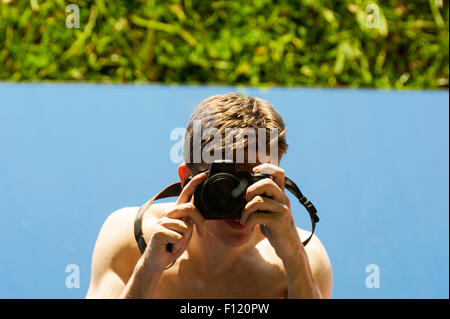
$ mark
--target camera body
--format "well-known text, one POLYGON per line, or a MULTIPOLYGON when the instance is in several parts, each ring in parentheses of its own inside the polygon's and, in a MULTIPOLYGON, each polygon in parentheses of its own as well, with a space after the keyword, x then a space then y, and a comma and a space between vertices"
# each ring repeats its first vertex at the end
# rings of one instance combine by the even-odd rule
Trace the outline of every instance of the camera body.
MULTIPOLYGON (((246 191, 249 186, 258 181, 266 178, 270 178, 270 175, 257 173, 255 174, 249 171, 241 170, 237 170, 234 162, 229 160, 217 160, 212 163, 207 171, 206 178, 197 188, 194 193, 194 205, 206 219, 212 219, 233 220, 240 219, 242 210, 246 203, 246 191)), ((136 216, 134 226, 134 234, 140 251, 143 255, 147 246, 142 233, 142 222, 144 214, 155 200, 176 196, 179 196, 183 188, 191 179, 190 177, 185 180, 184 184, 180 183, 175 183, 168 186, 156 195, 148 202, 140 208, 136 216)), ((285 186, 287 190, 293 194, 306 209, 310 217, 312 225, 312 230, 309 238, 302 242, 305 247, 314 234, 315 228, 320 219, 317 215, 317 211, 313 204, 304 196, 296 184, 289 178, 285 175, 285 186)), ((173 245, 167 244, 167 251, 172 252, 173 245)), ((261 225, 261 230, 266 236, 265 225, 261 225)))
POLYGON ((205 180, 197 188, 194 194, 194 204, 205 219, 218 219, 231 220, 240 219, 242 211, 246 203, 245 197, 247 188, 254 183, 270 176, 266 174, 254 173, 244 170, 237 170, 234 162, 230 160, 216 160, 210 166, 205 180))

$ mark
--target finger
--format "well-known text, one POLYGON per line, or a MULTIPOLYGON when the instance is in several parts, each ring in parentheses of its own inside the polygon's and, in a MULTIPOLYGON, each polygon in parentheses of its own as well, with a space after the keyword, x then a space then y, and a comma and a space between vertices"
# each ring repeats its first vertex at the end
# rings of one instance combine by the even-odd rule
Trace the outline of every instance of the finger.
POLYGON ((190 241, 192 236, 192 231, 194 224, 188 220, 186 220, 186 222, 189 226, 189 230, 183 235, 183 239, 180 241, 175 245, 172 247, 172 251, 176 259, 177 258, 186 250, 186 249, 189 244, 190 241))
POLYGON ((285 187, 285 173, 283 169, 275 165, 267 163, 264 163, 253 168, 253 172, 267 174, 273 177, 274 182, 279 186, 282 191, 284 191, 285 187))
POLYGON ((189 242, 191 237, 191 233, 189 232, 183 235, 182 235, 175 231, 165 228, 161 226, 161 230, 153 235, 157 241, 159 246, 165 251, 171 253, 177 259, 185 249, 189 242))
POLYGON ((260 224, 265 225, 268 227, 275 222, 277 218, 276 215, 264 213, 262 212, 256 212, 252 214, 251 214, 247 220, 245 224, 245 226, 247 230, 251 229, 255 226, 260 224))
POLYGON ((260 195, 264 195, 273 199, 280 202, 285 203, 285 194, 280 188, 273 180, 269 178, 264 179, 259 181, 251 185, 247 188, 246 195, 246 201, 248 202, 252 200, 255 196, 260 195))
POLYGON ((188 217, 186 220, 184 220, 186 224, 189 228, 193 228, 194 224, 188 217))
POLYGON ((173 252, 173 244, 172 243, 168 243, 166 246, 167 251, 171 253, 173 252))
POLYGON ((206 176, 206 173, 202 173, 193 177, 191 181, 185 186, 180 194, 176 203, 179 204, 185 203, 189 202, 196 189, 204 180, 206 176))
POLYGON ((183 235, 182 235, 175 231, 162 227, 161 226, 161 230, 153 234, 154 239, 158 241, 161 245, 165 246, 169 243, 171 243, 174 245, 176 244, 183 239, 183 235))
POLYGON ((168 229, 175 231, 183 235, 184 234, 189 230, 189 226, 188 225, 185 221, 178 219, 173 219, 165 217, 163 217, 158 223, 168 229))
POLYGON ((195 207, 193 203, 189 202, 182 204, 178 205, 167 213, 166 216, 167 217, 175 219, 180 218, 189 218, 196 226, 199 236, 203 236, 204 233, 205 221, 204 217, 201 214, 195 207))
POLYGON ((280 215, 288 214, 290 210, 288 206, 272 199, 264 197, 258 195, 251 201, 247 203, 243 210, 241 214, 240 224, 245 225, 250 215, 254 214, 258 211, 265 211, 264 214, 267 215, 277 214, 280 215))

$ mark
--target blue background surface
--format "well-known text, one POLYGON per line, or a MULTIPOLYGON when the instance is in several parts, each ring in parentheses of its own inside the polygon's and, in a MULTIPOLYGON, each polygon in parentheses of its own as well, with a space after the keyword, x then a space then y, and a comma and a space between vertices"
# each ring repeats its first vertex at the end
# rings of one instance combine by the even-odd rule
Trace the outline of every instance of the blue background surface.
MULTIPOLYGON (((237 91, 237 88, 216 86, 163 86, 36 84, 16 84, 2 83, 0 90, 0 298, 84 298, 89 285, 92 253, 99 230, 108 215, 122 207, 139 206, 165 186, 177 180, 177 164, 170 161, 170 150, 176 141, 170 141, 170 132, 177 127, 184 127, 194 107, 203 99, 212 95, 237 91), (66 267, 76 263, 80 269, 80 288, 66 288, 66 267)), ((333 298, 449 298, 449 117, 448 92, 347 90, 279 88, 266 90, 243 88, 244 93, 268 100, 286 120, 289 150, 280 164, 318 209, 321 220, 316 233, 327 249, 333 268, 333 298), (377 264, 380 270, 380 288, 367 289, 365 268, 370 264, 377 264)), ((310 230, 309 221, 303 208, 298 205, 294 207, 294 218, 300 227, 310 230)))

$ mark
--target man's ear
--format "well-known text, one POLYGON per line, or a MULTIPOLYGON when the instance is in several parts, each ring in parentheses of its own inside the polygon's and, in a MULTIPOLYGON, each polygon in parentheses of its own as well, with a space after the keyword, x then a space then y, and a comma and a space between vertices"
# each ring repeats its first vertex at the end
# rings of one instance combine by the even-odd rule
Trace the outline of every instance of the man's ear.
POLYGON ((184 185, 185 181, 188 177, 192 176, 191 172, 185 163, 183 163, 179 165, 178 170, 178 174, 180 178, 181 183, 184 185))

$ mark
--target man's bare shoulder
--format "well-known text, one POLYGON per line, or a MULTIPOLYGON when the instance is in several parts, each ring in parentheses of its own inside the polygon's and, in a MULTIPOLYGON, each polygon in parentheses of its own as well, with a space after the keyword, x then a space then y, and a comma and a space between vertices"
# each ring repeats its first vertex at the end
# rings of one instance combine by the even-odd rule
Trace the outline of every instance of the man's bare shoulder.
MULTIPOLYGON (((320 291, 323 298, 331 298, 332 282, 332 268, 330 260, 326 249, 320 240, 317 235, 313 235, 310 241, 305 247, 311 269, 311 272, 318 286, 320 291)), ((297 227, 301 240, 303 241, 310 237, 311 232, 301 229, 297 227)))
MULTIPOLYGON (((329 263, 328 256, 325 248, 321 242, 317 235, 313 235, 309 243, 305 246, 305 250, 308 256, 311 268, 313 272, 319 271, 321 267, 325 264, 329 263)), ((265 260, 273 264, 278 264, 282 268, 282 261, 277 255, 275 251, 270 243, 267 238, 263 238, 256 246, 256 248, 265 260)), ((301 240, 304 241, 311 236, 311 232, 297 227, 298 232, 301 240)))
MULTIPOLYGON (((323 298, 330 298, 332 286, 332 270, 330 261, 326 250, 319 238, 314 234, 311 239, 305 247, 306 252, 312 275, 316 282, 323 298)), ((272 273, 280 275, 280 271, 284 276, 285 274, 284 266, 282 261, 278 256, 273 248, 267 238, 263 238, 256 246, 258 253, 263 259, 265 263, 258 263, 258 267, 269 267, 272 269, 272 273)), ((311 233, 298 227, 296 228, 303 243, 303 241, 310 237, 311 233)))
MULTIPOLYGON (((133 221, 133 224, 140 207, 125 207, 120 209, 119 209, 111 214, 107 219, 114 225, 119 225, 126 221, 133 221)), ((176 204, 173 202, 167 202, 169 203, 164 203, 152 204, 149 208, 147 212, 145 212, 144 218, 148 216, 158 217, 164 210, 176 204)))
MULTIPOLYGON (((308 243, 305 247, 306 252, 310 263, 311 269, 313 273, 321 271, 323 267, 328 267, 330 262, 328 256, 327 252, 324 246, 317 235, 313 233, 313 235, 308 243)), ((302 241, 303 242, 311 236, 311 232, 297 227, 297 230, 302 241)))
MULTIPOLYGON (((109 233, 113 233, 116 238, 124 242, 135 241, 134 236, 134 223, 138 212, 141 207, 125 207, 116 211, 109 215, 104 224, 101 230, 105 229, 109 233)), ((144 223, 150 221, 154 218, 159 218, 159 217, 163 211, 172 206, 176 203, 159 203, 157 204, 152 204, 145 213, 143 217, 144 223)))
MULTIPOLYGON (((130 272, 141 255, 134 236, 134 225, 135 219, 140 207, 124 207, 113 212, 107 217, 99 233, 94 251, 93 261, 96 267, 102 271, 106 269, 110 269, 120 273, 126 273, 130 272)), ((151 206, 144 215, 143 230, 146 234, 147 225, 152 222, 152 217, 157 217, 164 209, 173 203, 159 203, 151 206)))

